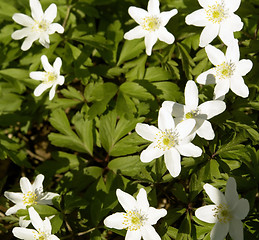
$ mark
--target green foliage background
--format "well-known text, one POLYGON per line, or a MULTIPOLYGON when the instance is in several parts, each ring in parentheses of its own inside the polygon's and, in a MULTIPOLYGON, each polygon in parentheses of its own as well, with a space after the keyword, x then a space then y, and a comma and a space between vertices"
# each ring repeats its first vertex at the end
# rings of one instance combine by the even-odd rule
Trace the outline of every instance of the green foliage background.
MULTIPOLYGON (((155 207, 165 207, 169 213, 155 226, 162 240, 208 239, 212 225, 199 221, 194 215, 194 210, 210 200, 202 190, 203 183, 209 183, 224 191, 227 179, 232 176, 236 179, 239 193, 250 202, 250 213, 244 221, 244 231, 245 239, 259 239, 259 204, 258 185, 259 181, 258 118, 259 103, 258 86, 259 79, 258 54, 259 0, 243 0, 237 14, 243 19, 244 27, 241 32, 235 33, 240 45, 241 58, 252 59, 254 67, 244 79, 250 90, 249 98, 244 99, 229 92, 225 100, 227 107, 225 112, 211 120, 216 136, 212 142, 196 137, 194 143, 203 149, 203 155, 198 158, 182 157, 182 170, 179 177, 173 179, 166 169, 163 158, 157 159, 148 164, 141 163, 138 155, 149 143, 136 134, 134 130, 136 123, 143 122, 156 125, 158 111, 163 101, 168 100, 184 103, 183 91, 187 80, 194 79, 211 66, 204 49, 199 48, 199 38, 202 28, 185 25, 185 16, 200 8, 197 0, 160 0, 160 10, 165 11, 174 8, 178 9, 178 13, 167 25, 167 30, 175 35, 176 41, 171 46, 161 42, 156 43, 151 57, 146 56, 143 39, 128 41, 123 40, 123 34, 136 25, 128 13, 129 6, 137 6, 146 9, 147 0, 40 0, 44 10, 53 2, 58 6, 58 15, 54 22, 62 23, 65 29, 64 35, 54 34, 50 36, 51 44, 49 49, 45 49, 38 43, 34 43, 29 51, 23 52, 20 48, 22 41, 11 40, 12 31, 22 28, 11 19, 12 15, 19 12, 30 15, 29 1, 10 0, 6 1, 0 0, 0 192, 0 235, 5 239, 12 239, 11 229, 18 224, 18 218, 14 216, 8 217, 3 214, 12 204, 2 195, 4 191, 19 191, 19 178, 26 175, 32 181, 38 172, 45 175, 44 190, 60 193, 61 198, 56 200, 54 207, 38 206, 38 212, 43 216, 56 215, 52 220, 53 230, 61 239, 123 239, 126 231, 114 231, 103 226, 103 218, 116 211, 122 211, 115 194, 117 187, 133 195, 143 186, 147 191, 150 204, 155 207), (56 57, 61 57, 63 62, 61 74, 65 76, 65 85, 59 86, 54 101, 49 101, 47 92, 38 97, 33 96, 33 91, 39 82, 28 78, 31 71, 42 70, 40 56, 46 54, 52 64, 56 57)), ((199 85, 200 103, 212 99, 214 86, 203 86, 199 85)), ((225 47, 218 38, 212 44, 225 52, 225 47)), ((26 215, 27 211, 19 211, 18 216, 26 215)))

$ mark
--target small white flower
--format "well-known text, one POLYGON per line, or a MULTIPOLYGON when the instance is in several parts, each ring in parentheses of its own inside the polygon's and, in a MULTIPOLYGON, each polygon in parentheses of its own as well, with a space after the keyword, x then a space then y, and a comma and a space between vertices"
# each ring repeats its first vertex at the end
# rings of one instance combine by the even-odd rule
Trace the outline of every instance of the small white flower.
POLYGON ((147 9, 149 11, 136 7, 130 7, 128 11, 130 16, 140 25, 127 32, 124 36, 125 39, 130 40, 145 37, 146 54, 151 55, 152 48, 158 39, 168 44, 172 44, 176 38, 172 34, 168 32, 165 26, 168 22, 170 18, 177 14, 178 10, 174 9, 170 11, 160 13, 159 4, 159 0, 149 0, 147 9))
POLYGON ((240 53, 237 39, 236 41, 235 39, 228 47, 225 54, 221 51, 213 46, 209 45, 204 48, 207 54, 210 61, 215 67, 201 74, 197 78, 197 82, 201 84, 212 84, 217 83, 214 90, 215 100, 223 96, 231 89, 235 94, 244 98, 248 97, 249 93, 249 88, 245 85, 243 77, 251 70, 253 65, 252 61, 248 59, 244 59, 240 60, 240 53))
POLYGON ((30 77, 35 80, 39 80, 43 82, 34 90, 34 95, 36 96, 40 96, 46 89, 51 88, 50 92, 49 93, 49 100, 52 100, 54 97, 57 85, 63 85, 64 81, 64 76, 60 75, 60 69, 62 65, 62 62, 60 58, 56 58, 55 63, 54 61, 53 68, 49 63, 47 58, 44 54, 41 58, 41 61, 45 72, 39 71, 32 72, 30 73, 30 77))
POLYGON ((20 227, 15 227, 12 231, 14 236, 20 239, 29 240, 36 240, 34 239, 43 240, 59 240, 59 238, 51 233, 52 227, 49 219, 46 216, 45 220, 42 220, 38 213, 37 213, 33 207, 30 207, 28 210, 32 225, 37 230, 20 227))
POLYGON ((241 0, 198 0, 199 4, 204 8, 195 11, 187 16, 185 21, 188 25, 192 25, 200 27, 205 27, 202 32, 200 38, 200 46, 204 47, 210 43, 215 37, 219 35, 224 44, 229 45, 233 41, 234 37, 233 32, 239 31, 243 28, 243 23, 238 15, 233 13, 240 7, 241 0))
POLYGON ((144 240, 152 240, 150 239, 159 240, 161 239, 157 233, 152 225, 156 224, 158 220, 166 215, 167 211, 164 209, 157 209, 150 207, 147 198, 147 194, 144 188, 141 188, 136 198, 125 192, 117 188, 116 194, 119 202, 127 213, 121 212, 115 213, 105 218, 104 223, 107 227, 121 230, 122 229, 127 229, 127 233, 125 239, 126 240, 140 240, 142 236, 144 240))
MULTIPOLYGON (((5 214, 8 215, 14 214, 20 209, 26 209, 27 206, 30 206, 36 204, 43 204, 43 205, 47 204, 52 205, 52 199, 57 196, 59 196, 58 194, 50 192, 43 192, 43 185, 44 175, 40 174, 38 175, 37 175, 33 184, 29 182, 28 178, 24 177, 23 176, 20 180, 20 185, 22 192, 23 193, 10 192, 6 191, 4 192, 4 196, 13 202, 15 205, 7 210, 5 214)), ((22 218, 21 221, 23 220, 22 218)))
POLYGON ((171 114, 167 109, 161 108, 158 115, 158 129, 154 126, 150 126, 147 124, 138 123, 135 129, 138 134, 145 139, 153 142, 148 147, 140 153, 140 158, 141 162, 149 162, 156 158, 160 157, 164 154, 165 163, 167 168, 172 176, 176 177, 180 174, 181 170, 181 159, 180 155, 186 156, 199 157, 202 153, 201 149, 190 142, 194 138, 194 134, 189 135, 193 129, 196 123, 195 119, 191 119, 188 121, 184 121, 180 123, 175 127, 175 124, 171 114))
POLYGON ((57 7, 53 2, 46 10, 44 14, 39 0, 30 0, 31 14, 32 18, 24 14, 20 13, 15 13, 13 16, 13 20, 19 24, 25 27, 25 28, 16 31, 11 35, 13 39, 18 40, 24 38, 25 39, 21 47, 22 50, 25 51, 31 47, 33 42, 39 39, 39 41, 44 47, 48 48, 50 43, 49 36, 50 35, 56 32, 60 33, 64 33, 64 28, 60 24, 56 23, 52 23, 56 17, 57 13, 57 7))
POLYGON ((205 102, 198 106, 199 99, 198 94, 198 89, 194 81, 190 80, 186 83, 185 92, 185 105, 184 105, 170 101, 163 102, 162 107, 168 110, 175 118, 175 123, 177 124, 183 121, 188 121, 194 119, 196 123, 192 132, 192 134, 196 132, 199 136, 208 140, 212 140, 215 135, 210 122, 206 121, 213 117, 221 113, 226 109, 226 105, 223 101, 217 100, 209 101, 205 102))
POLYGON ((236 188, 236 182, 234 178, 230 177, 227 182, 225 195, 220 191, 211 185, 206 183, 203 187, 213 203, 216 205, 209 205, 198 208, 195 212, 195 216, 199 219, 205 222, 211 223, 215 223, 210 235, 211 240, 224 240, 228 232, 233 240, 243 240, 243 225, 241 220, 245 218, 249 211, 249 202, 245 199, 241 198, 240 200, 236 188))

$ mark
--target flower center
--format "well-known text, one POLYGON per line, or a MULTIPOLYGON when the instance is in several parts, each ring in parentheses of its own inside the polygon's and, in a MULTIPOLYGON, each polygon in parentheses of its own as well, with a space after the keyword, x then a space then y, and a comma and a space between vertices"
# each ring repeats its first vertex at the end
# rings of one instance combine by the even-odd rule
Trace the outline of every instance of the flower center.
POLYGON ((168 150, 178 144, 178 133, 174 131, 171 129, 166 129, 165 131, 161 131, 160 136, 157 136, 159 137, 154 139, 157 139, 157 143, 156 147, 163 150, 164 151, 168 150))
POLYGON ((143 29, 152 32, 150 31, 154 31, 157 30, 160 26, 160 22, 159 18, 152 16, 151 17, 147 17, 143 18, 142 24, 141 25, 143 29))
POLYGON ((128 211, 128 212, 123 214, 124 216, 123 226, 124 224, 125 226, 125 228, 130 231, 135 231, 141 228, 144 224, 147 219, 147 217, 143 214, 137 210, 131 210, 133 211, 128 211))
POLYGON ((195 110, 191 110, 191 111, 186 113, 185 116, 186 119, 190 119, 196 117, 198 114, 198 110, 197 109, 195 110))
POLYGON ((24 205, 29 206, 35 204, 37 204, 37 201, 38 197, 36 193, 31 191, 28 191, 27 193, 23 195, 23 201, 24 205))
POLYGON ((40 22, 35 21, 35 25, 33 26, 33 30, 39 32, 43 32, 47 31, 49 27, 49 23, 44 20, 43 20, 40 22))
POLYGON ((230 78, 233 74, 235 69, 235 67, 234 63, 229 63, 223 62, 223 63, 217 66, 216 67, 216 74, 219 78, 220 79, 226 79, 230 78))
POLYGON ((47 72, 46 75, 45 82, 48 83, 54 83, 52 82, 56 81, 57 77, 57 75, 52 72, 47 72))
POLYGON ((222 204, 221 204, 217 206, 211 211, 213 211, 216 213, 212 216, 217 217, 218 221, 222 223, 226 223, 229 222, 232 217, 229 211, 227 206, 222 204))
POLYGON ((40 231, 40 232, 35 233, 34 235, 34 239, 37 240, 47 240, 49 235, 47 233, 43 232, 40 231))
POLYGON ((209 6, 207 10, 206 11, 207 16, 208 20, 214 23, 220 23, 229 16, 226 9, 224 9, 224 6, 225 5, 216 3, 215 5, 209 6))

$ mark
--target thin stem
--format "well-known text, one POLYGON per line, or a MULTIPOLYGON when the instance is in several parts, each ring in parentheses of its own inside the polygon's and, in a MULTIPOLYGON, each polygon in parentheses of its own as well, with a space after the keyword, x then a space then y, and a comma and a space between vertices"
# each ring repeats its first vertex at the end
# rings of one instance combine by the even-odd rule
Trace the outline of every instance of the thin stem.
POLYGON ((74 5, 69 5, 67 9, 66 15, 62 25, 65 30, 65 27, 67 23, 70 13, 71 10, 74 5))

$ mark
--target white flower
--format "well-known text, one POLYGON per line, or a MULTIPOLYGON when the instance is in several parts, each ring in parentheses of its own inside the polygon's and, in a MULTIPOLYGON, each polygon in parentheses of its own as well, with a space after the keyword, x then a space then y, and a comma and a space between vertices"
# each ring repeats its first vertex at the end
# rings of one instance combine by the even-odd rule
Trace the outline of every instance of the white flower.
POLYGON ((243 28, 243 23, 238 15, 233 13, 240 7, 241 0, 198 0, 199 4, 204 8, 195 11, 187 16, 185 21, 189 25, 193 25, 201 27, 205 27, 202 32, 200 38, 200 46, 203 47, 207 46, 218 34, 224 44, 229 45, 234 38, 233 32, 239 31, 243 28))
POLYGON ((52 227, 49 219, 46 216, 45 220, 42 220, 38 213, 37 213, 33 207, 30 207, 28 210, 32 225, 33 225, 36 230, 22 227, 15 227, 12 231, 14 236, 20 239, 29 240, 36 240, 34 239, 43 240, 59 240, 59 238, 51 233, 52 227))
POLYGON ((159 0, 149 0, 147 9, 149 11, 139 8, 133 6, 129 8, 129 15, 140 25, 133 29, 126 33, 125 32, 124 38, 128 40, 145 37, 146 54, 151 55, 152 48, 158 39, 167 43, 168 44, 172 44, 175 39, 173 35, 166 30, 165 25, 169 22, 170 18, 177 14, 178 10, 174 9, 170 11, 160 13, 159 4, 159 0))
POLYGON ((199 219, 205 222, 211 223, 215 223, 210 235, 211 240, 224 240, 228 232, 233 240, 243 240, 243 223, 240 221, 246 217, 249 211, 249 202, 245 199, 241 198, 240 200, 236 188, 236 183, 234 178, 230 177, 227 182, 226 188, 225 195, 220 191, 211 185, 205 183, 204 188, 211 200, 216 205, 209 205, 198 208, 195 212, 195 216, 199 219))
POLYGON ((150 126, 146 124, 138 123, 135 129, 138 134, 145 139, 153 142, 148 147, 140 153, 140 158, 141 162, 149 162, 156 158, 160 157, 164 154, 165 163, 167 168, 172 176, 176 177, 180 174, 181 170, 181 159, 180 155, 196 157, 201 156, 202 150, 190 142, 194 137, 193 133, 191 137, 189 135, 193 129, 196 123, 195 119, 191 119, 188 121, 184 121, 180 123, 175 127, 175 124, 171 114, 167 109, 161 108, 158 115, 158 129, 154 126, 150 126))
POLYGON ((152 225, 156 224, 159 219, 167 214, 167 211, 164 209, 157 209, 150 207, 147 198, 147 194, 144 188, 141 188, 136 198, 136 199, 132 196, 125 192, 119 189, 117 189, 116 193, 118 200, 126 212, 127 213, 121 212, 115 213, 105 218, 104 223, 107 227, 112 228, 119 229, 127 229, 127 233, 125 239, 128 240, 140 240, 142 236, 144 240, 152 240, 150 239, 159 240, 161 239, 157 233, 152 225))
POLYGON ((54 97, 57 85, 63 85, 64 81, 64 76, 60 75, 60 70, 62 63, 61 59, 58 56, 55 61, 53 65, 53 68, 49 63, 47 58, 44 54, 41 58, 41 61, 45 72, 39 71, 32 72, 30 73, 30 77, 35 80, 38 80, 43 81, 34 91, 34 95, 36 96, 40 96, 46 89, 51 88, 50 92, 49 93, 49 100, 52 100, 54 97))
POLYGON ((215 135, 210 122, 207 120, 221 113, 226 109, 226 105, 223 101, 217 100, 209 101, 205 102, 198 106, 199 99, 198 94, 198 89, 194 81, 190 80, 186 83, 185 92, 185 105, 179 104, 171 101, 167 101, 163 102, 162 107, 168 110, 175 118, 175 123, 177 124, 183 121, 189 121, 193 118, 196 122, 192 133, 196 132, 199 136, 208 140, 212 140, 215 135))
POLYGON ((52 205, 52 198, 59 196, 58 194, 49 192, 43 192, 43 185, 44 175, 40 174, 38 175, 37 175, 33 184, 29 182, 28 178, 24 177, 23 176, 20 180, 20 185, 22 192, 23 193, 10 192, 6 191, 4 192, 4 196, 13 202, 15 205, 7 210, 5 214, 8 215, 14 214, 20 209, 26 209, 26 206, 30 206, 36 204, 47 204, 52 205))
POLYGON ((53 2, 46 10, 44 14, 39 0, 30 0, 31 14, 32 18, 24 14, 20 13, 15 13, 13 16, 13 20, 19 24, 25 27, 25 28, 16 31, 11 35, 13 39, 18 40, 24 38, 25 39, 21 47, 22 50, 24 51, 28 50, 31 46, 33 42, 39 39, 39 41, 44 47, 48 48, 50 43, 49 36, 50 35, 56 32, 60 33, 64 33, 64 28, 60 24, 56 23, 52 23, 56 17, 57 13, 57 7, 53 2))
POLYGON ((197 82, 201 84, 212 84, 216 83, 214 91, 215 98, 217 99, 223 96, 231 89, 235 94, 244 98, 249 95, 249 88, 245 85, 243 77, 251 70, 253 65, 252 61, 248 59, 244 59, 240 60, 240 54, 239 50, 238 41, 234 40, 228 47, 225 54, 216 48, 210 45, 204 48, 206 52, 210 61, 215 67, 201 74, 197 78, 197 82))

